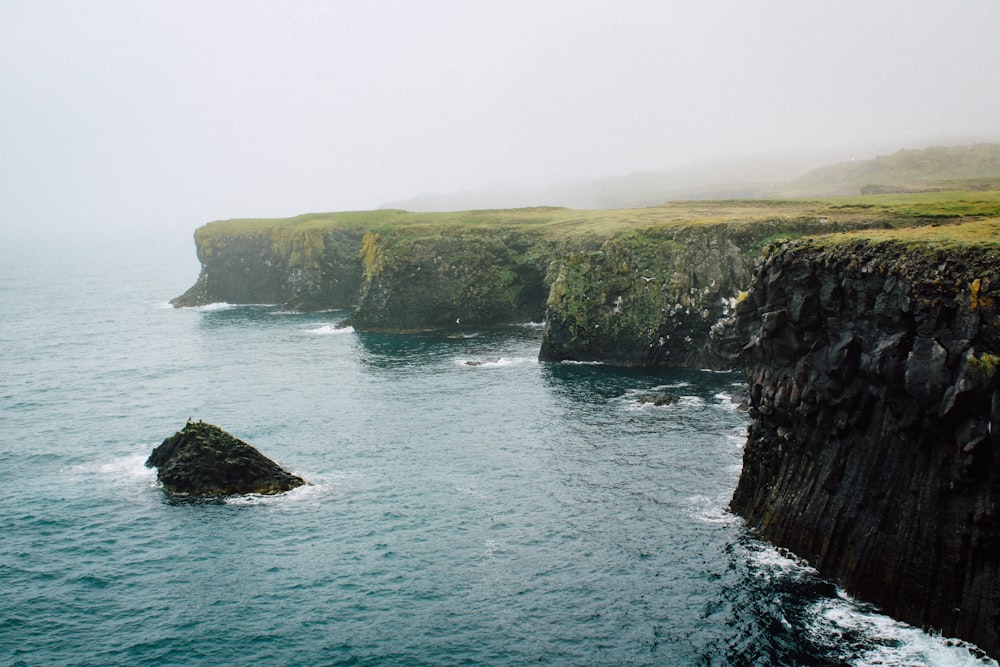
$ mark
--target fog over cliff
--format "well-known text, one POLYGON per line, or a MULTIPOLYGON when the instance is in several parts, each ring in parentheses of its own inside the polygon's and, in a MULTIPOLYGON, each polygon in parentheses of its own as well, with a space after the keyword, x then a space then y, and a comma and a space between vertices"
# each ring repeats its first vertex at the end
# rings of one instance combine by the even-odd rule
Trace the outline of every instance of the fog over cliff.
POLYGON ((804 3, 792 0, 761 2, 562 1, 458 2, 454 0, 284 3, 246 0, 88 3, 14 0, 0 4, 0 196, 2 229, 157 229, 183 236, 210 219, 378 207, 436 193, 465 193, 463 207, 570 202, 573 182, 694 166, 711 181, 714 166, 738 159, 744 170, 719 174, 717 180, 736 181, 805 169, 829 161, 930 145, 1000 139, 999 3, 995 0, 804 3))

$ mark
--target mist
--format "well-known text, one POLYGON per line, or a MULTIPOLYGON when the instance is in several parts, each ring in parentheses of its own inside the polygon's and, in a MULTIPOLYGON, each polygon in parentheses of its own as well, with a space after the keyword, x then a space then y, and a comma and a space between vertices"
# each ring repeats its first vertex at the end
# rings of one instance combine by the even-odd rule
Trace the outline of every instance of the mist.
POLYGON ((996 0, 809 3, 796 2, 480 1, 264 2, 75 3, 14 0, 0 4, 0 147, 0 224, 6 230, 77 230, 98 234, 138 228, 188 240, 196 226, 217 218, 286 216, 311 211, 368 209, 442 193, 464 193, 467 206, 557 203, 560 184, 659 170, 681 173, 694 164, 711 180, 709 165, 746 164, 780 154, 801 167, 826 157, 872 157, 879 151, 1000 138, 999 4, 996 0))

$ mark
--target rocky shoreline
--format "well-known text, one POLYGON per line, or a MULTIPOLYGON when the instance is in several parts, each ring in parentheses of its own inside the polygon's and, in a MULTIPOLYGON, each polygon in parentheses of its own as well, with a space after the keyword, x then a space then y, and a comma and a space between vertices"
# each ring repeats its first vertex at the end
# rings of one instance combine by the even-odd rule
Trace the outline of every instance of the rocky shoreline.
POLYGON ((964 198, 956 201, 978 215, 919 213, 919 207, 870 211, 872 204, 818 207, 797 203, 741 205, 721 202, 694 222, 669 207, 650 212, 651 224, 631 212, 610 224, 592 213, 545 209, 522 212, 471 212, 490 224, 386 224, 383 211, 380 226, 276 231, 265 225, 203 227, 196 236, 203 270, 199 282, 175 304, 272 302, 303 309, 356 306, 350 322, 358 332, 477 327, 545 318, 540 359, 594 361, 624 366, 747 369, 750 423, 743 472, 731 506, 764 539, 793 551, 860 598, 874 602, 902 620, 974 642, 994 657, 1000 657, 1000 478, 993 453, 1000 440, 1000 232, 995 220, 964 198))

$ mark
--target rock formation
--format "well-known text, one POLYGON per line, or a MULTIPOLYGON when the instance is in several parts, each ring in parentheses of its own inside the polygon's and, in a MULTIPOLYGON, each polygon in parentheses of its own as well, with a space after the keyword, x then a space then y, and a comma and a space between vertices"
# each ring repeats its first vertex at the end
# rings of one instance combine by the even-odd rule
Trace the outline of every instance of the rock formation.
POLYGON ((249 226, 245 229, 232 229, 231 221, 223 221, 221 231, 210 225, 200 228, 195 235, 197 252, 202 268, 196 284, 171 302, 177 307, 198 306, 218 302, 241 304, 275 304, 293 310, 317 310, 349 307, 356 304, 361 282, 360 250, 363 233, 353 228, 315 229, 289 229, 279 225, 249 226))
POLYGON ((579 360, 630 366, 712 368, 729 368, 739 348, 728 327, 736 297, 749 283, 764 248, 778 239, 888 224, 885 217, 865 210, 831 206, 821 202, 701 202, 696 205, 681 203, 641 210, 589 211, 549 208, 421 214, 393 211, 320 214, 291 219, 218 221, 198 229, 195 236, 202 271, 196 284, 172 303, 181 307, 221 301, 233 303, 275 303, 292 309, 309 310, 356 306, 349 322, 357 331, 404 332, 546 320, 540 358, 548 361, 579 360))
MULTIPOLYGON (((540 359, 594 361, 620 365, 702 368, 746 367, 750 424, 743 471, 731 505, 762 537, 797 553, 852 592, 906 621, 974 642, 1000 658, 1000 482, 995 451, 1000 444, 1000 269, 1000 206, 995 193, 960 192, 934 199, 900 196, 851 202, 682 202, 642 210, 576 211, 549 208, 432 214, 385 211, 314 216, 278 221, 226 221, 208 224, 195 234, 203 274, 177 304, 272 302, 306 310, 358 304, 351 322, 358 331, 403 331, 498 324, 546 317, 540 359), (986 218, 974 232, 926 226, 918 233, 830 237, 831 232, 955 222, 964 215, 986 218)), ((198 437, 184 435, 191 425, 153 452, 166 489, 169 452, 198 437)), ((222 485, 208 477, 199 484, 218 493, 222 485)), ((208 454, 208 470, 224 455, 208 454)))
POLYGON ((877 604, 899 619, 974 642, 995 658, 1000 654, 1000 472, 996 461, 1000 435, 1000 252, 996 245, 820 240, 789 245, 766 260, 737 311, 737 329, 747 342, 745 361, 749 379, 751 419, 742 475, 731 506, 765 539, 792 550, 859 597, 877 604))
POLYGON ((488 229, 453 230, 448 235, 420 233, 404 228, 365 234, 362 247, 363 276, 357 308, 348 322, 358 331, 416 331, 434 328, 473 327, 542 320, 548 287, 545 282, 546 272, 552 256, 551 244, 540 233, 527 233, 499 227, 488 229))
POLYGON ((167 493, 197 496, 221 496, 254 493, 265 494, 281 493, 305 484, 305 480, 289 473, 248 444, 238 439, 216 426, 202 422, 188 422, 182 429, 153 450, 144 465, 157 468, 157 477, 167 493))
POLYGON ((656 394, 639 398, 637 402, 641 405, 651 404, 654 406, 659 407, 676 404, 680 401, 681 396, 668 392, 662 392, 656 394))
POLYGON ((575 360, 600 361, 621 366, 732 369, 741 345, 730 328, 738 295, 748 287, 761 258, 762 250, 776 239, 886 224, 880 219, 836 220, 821 216, 798 217, 737 220, 708 224, 663 225, 612 237, 598 251, 573 253, 559 261, 559 271, 549 294, 540 359, 547 361, 575 360))

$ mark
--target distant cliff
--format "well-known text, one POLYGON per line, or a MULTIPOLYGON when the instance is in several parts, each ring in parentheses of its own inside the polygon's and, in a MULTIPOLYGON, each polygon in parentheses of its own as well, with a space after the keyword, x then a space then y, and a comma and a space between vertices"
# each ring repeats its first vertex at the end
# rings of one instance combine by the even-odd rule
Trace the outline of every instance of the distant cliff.
POLYGON ((792 243, 767 259, 737 310, 737 331, 747 343, 744 360, 749 379, 751 419, 742 475, 731 507, 764 537, 795 552, 861 598, 874 602, 899 619, 973 641, 994 657, 1000 656, 1000 469, 996 463, 1000 441, 1000 244, 1000 221, 834 240, 792 243))

